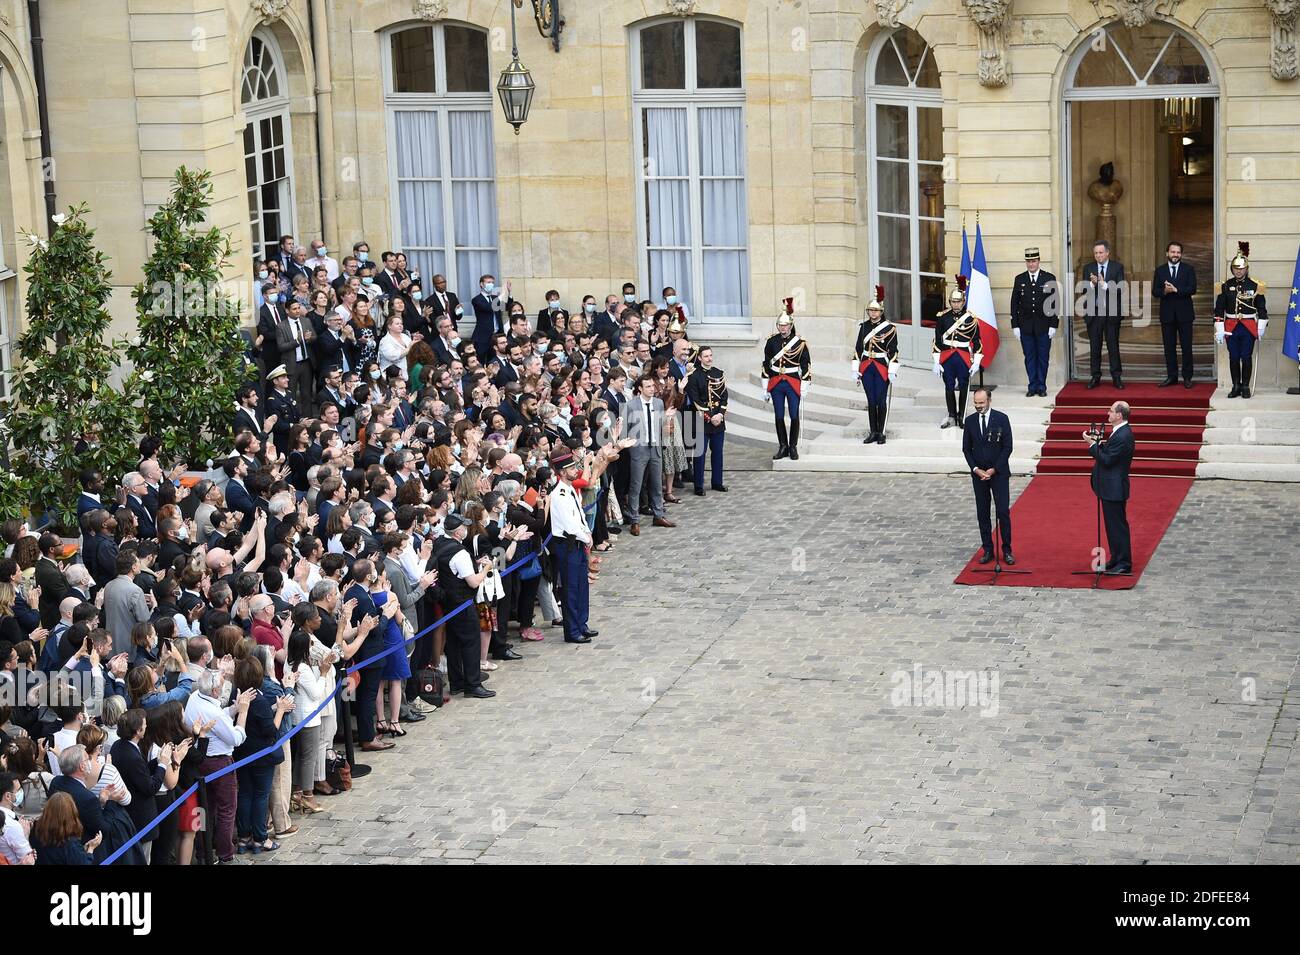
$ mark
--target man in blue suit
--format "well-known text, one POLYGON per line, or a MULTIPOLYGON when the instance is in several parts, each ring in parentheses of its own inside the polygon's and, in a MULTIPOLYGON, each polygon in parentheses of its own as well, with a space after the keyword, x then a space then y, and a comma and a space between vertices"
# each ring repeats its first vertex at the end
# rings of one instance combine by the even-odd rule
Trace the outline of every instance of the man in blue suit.
POLYGON ((496 285, 495 277, 490 274, 484 274, 480 280, 480 292, 472 297, 471 304, 475 313, 476 322, 472 338, 478 356, 489 356, 493 353, 492 344, 493 336, 506 331, 503 315, 508 315, 513 301, 510 297, 510 282, 506 286, 506 299, 502 300, 501 289, 496 285))
POLYGON ((226 460, 222 468, 228 479, 224 490, 227 511, 233 511, 239 513, 241 531, 246 533, 251 529, 256 511, 256 505, 244 482, 247 476, 247 465, 241 457, 236 456, 226 460))
POLYGON ((986 389, 980 388, 973 395, 974 413, 964 421, 963 452, 971 474, 983 549, 979 562, 985 564, 993 560, 993 539, 989 510, 991 502, 995 507, 999 524, 1004 564, 1013 565, 1017 562, 1012 552, 1009 507, 1009 460, 1014 446, 1009 418, 1003 413, 992 409, 990 395, 986 389))
POLYGON ((1130 532, 1126 514, 1126 503, 1130 495, 1130 469, 1135 449, 1135 441, 1129 426, 1130 406, 1122 401, 1113 403, 1109 410, 1107 422, 1112 428, 1108 438, 1099 433, 1088 431, 1083 432, 1084 439, 1090 443, 1089 453, 1095 460, 1091 476, 1091 484, 1101 503, 1110 556, 1104 571, 1109 574, 1130 574, 1132 570, 1130 532))

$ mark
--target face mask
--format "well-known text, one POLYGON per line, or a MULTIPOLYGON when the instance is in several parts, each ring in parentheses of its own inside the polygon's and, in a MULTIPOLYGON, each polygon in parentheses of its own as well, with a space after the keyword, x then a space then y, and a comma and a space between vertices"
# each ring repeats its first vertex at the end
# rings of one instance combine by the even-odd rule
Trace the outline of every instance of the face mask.
POLYGON ((625 294, 624 299, 625 303, 631 304, 635 302, 635 294, 625 294))
POLYGON ((676 305, 678 301, 678 297, 675 295, 671 295, 666 297, 666 304, 670 305, 676 305))
POLYGON ((559 300, 548 300, 548 306, 549 310, 554 311, 560 310, 560 305, 559 300))
POLYGON ((423 296, 421 292, 417 291, 412 294, 413 300, 418 302, 422 300, 423 296))
POLYGON ((362 262, 368 261, 368 252, 362 251, 357 253, 357 258, 362 262))
POLYGON ((258 278, 261 280, 266 280, 269 274, 267 270, 263 269, 258 272, 258 278))
POLYGON ((483 293, 491 295, 495 290, 495 284, 492 282, 486 282, 482 287, 483 293))
POLYGON ((381 372, 377 369, 370 372, 370 377, 374 380, 379 380, 381 376, 381 372))
POLYGON ((23 804, 25 796, 24 790, 20 787, 18 791, 14 793, 13 804, 14 809, 19 809, 23 804))
POLYGON ((596 308, 595 303, 588 303, 584 305, 584 310, 585 314, 590 315, 595 314, 596 308))
POLYGON ((324 247, 320 247, 316 253, 317 257, 326 257, 328 249, 324 247))
POLYGON ((455 313, 458 317, 463 315, 463 307, 458 304, 455 309, 455 313))
POLYGON ((178 539, 182 541, 188 540, 189 536, 188 528, 183 525, 178 530, 177 535, 178 539))
POLYGON ((401 450, 404 445, 404 441, 400 440, 395 441, 393 446, 394 450, 401 450))
POLYGON ((373 284, 373 277, 369 276, 362 277, 362 284, 366 286, 373 284))
POLYGON ((279 297, 278 293, 270 293, 265 296, 267 302, 274 303, 278 301, 279 297))

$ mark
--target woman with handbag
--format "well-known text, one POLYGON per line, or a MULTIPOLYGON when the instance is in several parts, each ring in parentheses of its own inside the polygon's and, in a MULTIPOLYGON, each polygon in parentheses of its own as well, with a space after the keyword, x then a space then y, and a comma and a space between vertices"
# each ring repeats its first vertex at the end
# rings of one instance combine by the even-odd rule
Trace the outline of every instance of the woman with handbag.
POLYGON ((530 489, 526 491, 521 483, 511 480, 499 482, 497 489, 506 499, 506 519, 509 524, 528 529, 529 537, 522 539, 516 552, 518 558, 529 557, 528 561, 514 571, 518 581, 514 613, 519 625, 521 639, 528 641, 539 641, 543 639, 542 631, 533 625, 534 614, 539 588, 543 581, 540 550, 548 520, 548 497, 530 489))
POLYGON ((378 731, 393 736, 406 736, 400 722, 400 712, 403 685, 411 676, 406 638, 414 635, 414 630, 402 613, 398 599, 390 588, 386 570, 381 570, 371 586, 370 596, 381 613, 385 651, 390 651, 381 662, 381 675, 376 700, 376 713, 382 715, 385 689, 388 694, 388 720, 380 719, 377 724, 378 731))

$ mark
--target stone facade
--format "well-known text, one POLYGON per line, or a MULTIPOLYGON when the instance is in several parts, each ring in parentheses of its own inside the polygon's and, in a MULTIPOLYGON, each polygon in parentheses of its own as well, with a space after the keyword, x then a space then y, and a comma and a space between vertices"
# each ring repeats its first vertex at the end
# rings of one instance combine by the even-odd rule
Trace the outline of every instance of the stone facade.
MULTIPOLYGON (((529 3, 518 11, 520 55, 538 84, 531 115, 518 137, 493 105, 501 277, 533 308, 552 285, 572 304, 588 291, 601 296, 628 278, 647 284, 637 237, 629 29, 659 17, 718 17, 742 26, 751 321, 695 332, 717 344, 724 368, 751 367, 783 295, 798 297, 800 330, 814 343, 819 360, 847 359, 849 339, 872 287, 865 129, 868 54, 886 22, 915 30, 932 48, 942 92, 946 274, 956 271, 963 219, 972 229, 979 209, 997 301, 1003 309, 1026 244, 1043 248, 1043 267, 1062 275, 1070 210, 1063 99, 1068 62, 1100 25, 1143 15, 1172 22, 1202 48, 1220 93, 1214 121, 1216 191, 1217 281, 1238 238, 1251 241, 1253 273, 1269 286, 1276 319, 1285 312, 1300 220, 1300 86, 1277 67, 1276 44, 1294 41, 1262 1, 1095 4, 1082 0, 1018 0, 1013 4, 931 0, 698 0, 687 4, 655 0, 566 0, 560 52, 534 29, 529 3)), ((47 11, 43 26, 53 168, 60 207, 87 201, 119 287, 114 311, 123 332, 131 321, 130 291, 146 253, 143 225, 179 164, 213 169, 217 193, 212 218, 247 251, 248 233, 239 88, 244 52, 255 29, 272 34, 285 67, 292 142, 294 233, 304 240, 321 234, 333 251, 364 237, 375 252, 394 244, 394 211, 383 88, 386 30, 439 20, 487 30, 493 80, 510 58, 510 0, 84 0, 47 11)), ((4 116, 2 239, 5 265, 19 273, 26 246, 18 233, 42 230, 44 184, 30 35, 24 4, 0 2, 0 78, 4 116)), ((1271 389, 1293 383, 1296 367, 1278 356, 1279 320, 1264 346, 1258 386, 1271 389)), ((991 368, 989 379, 1023 383, 1019 358, 1010 348, 991 368)), ((1065 376, 1065 336, 1057 336, 1053 366, 1056 384, 1065 376)), ((252 269, 242 256, 231 278, 247 283, 252 269)), ((21 303, 21 273, 12 298, 21 303)))

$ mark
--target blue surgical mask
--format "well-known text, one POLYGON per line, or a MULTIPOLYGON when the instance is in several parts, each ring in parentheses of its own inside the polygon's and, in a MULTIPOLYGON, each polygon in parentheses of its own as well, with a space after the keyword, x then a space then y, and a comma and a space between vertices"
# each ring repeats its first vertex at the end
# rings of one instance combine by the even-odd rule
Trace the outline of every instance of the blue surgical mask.
POLYGON ((378 381, 381 377, 381 372, 377 369, 370 371, 370 377, 374 380, 378 381))
POLYGON ((404 442, 400 439, 395 441, 393 446, 394 450, 403 450, 404 442))
POLYGON ((362 262, 368 261, 368 252, 362 251, 357 253, 357 258, 362 262))
POLYGON ((278 293, 273 292, 267 294, 265 298, 267 302, 274 303, 278 301, 279 297, 278 293))
POLYGON ((559 300, 548 300, 548 308, 552 311, 556 311, 560 310, 560 304, 559 300))
POLYGON ((258 272, 258 278, 261 280, 265 280, 268 278, 269 274, 268 270, 263 269, 258 272))
POLYGON ((666 304, 671 306, 676 305, 678 301, 678 297, 675 295, 671 295, 666 297, 666 304))
POLYGON ((624 299, 625 303, 631 304, 635 302, 635 294, 625 294, 624 299))
POLYGON ((370 276, 363 276, 362 279, 362 284, 366 286, 373 284, 374 279, 370 276))
POLYGON ((483 291, 487 294, 492 294, 495 290, 495 282, 485 282, 482 287, 483 291))
POLYGON ((422 293, 420 291, 416 291, 412 293, 412 297, 414 301, 421 301, 423 297, 422 293))
POLYGON ((584 312, 589 315, 595 314, 596 309, 596 305, 593 303, 585 303, 584 306, 584 312))

